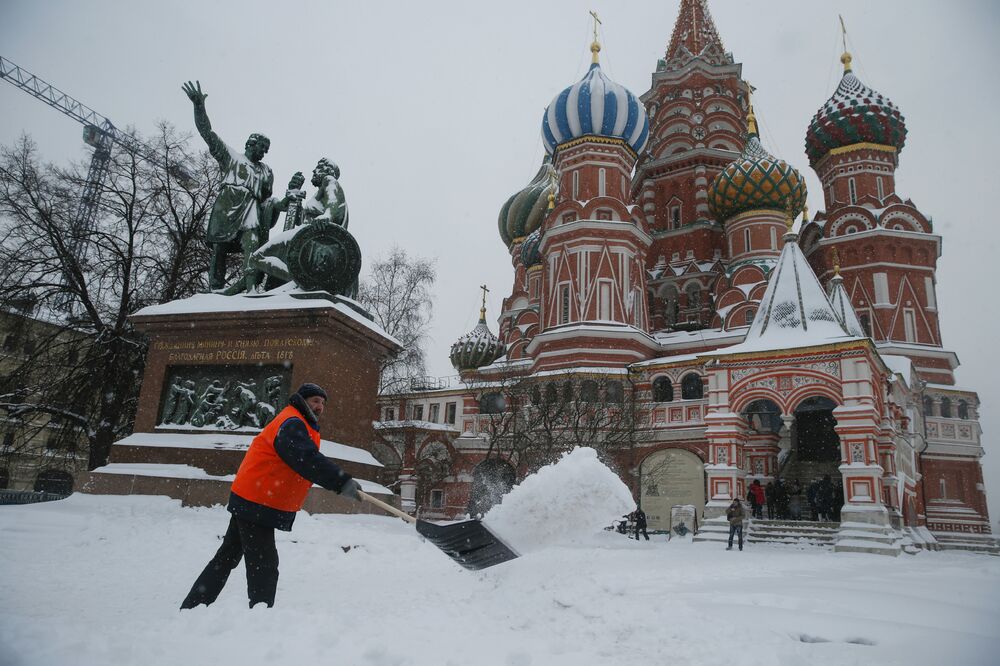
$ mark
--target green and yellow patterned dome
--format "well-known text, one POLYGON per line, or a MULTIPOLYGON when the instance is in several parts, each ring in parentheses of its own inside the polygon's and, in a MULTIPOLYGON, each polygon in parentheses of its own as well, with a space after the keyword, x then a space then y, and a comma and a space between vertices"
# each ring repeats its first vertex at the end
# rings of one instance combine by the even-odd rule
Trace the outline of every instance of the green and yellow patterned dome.
POLYGON ((510 250, 515 243, 523 241, 525 237, 540 227, 548 211, 548 194, 552 187, 549 178, 549 165, 550 159, 548 155, 536 175, 526 187, 509 198, 500 211, 498 225, 501 238, 510 250))
POLYGON ((708 191, 708 205, 713 216, 721 223, 741 213, 752 210, 773 210, 797 216, 805 204, 807 193, 805 182, 801 174, 783 160, 776 158, 762 147, 758 134, 752 106, 748 118, 748 132, 744 150, 738 159, 731 163, 715 178, 708 191))

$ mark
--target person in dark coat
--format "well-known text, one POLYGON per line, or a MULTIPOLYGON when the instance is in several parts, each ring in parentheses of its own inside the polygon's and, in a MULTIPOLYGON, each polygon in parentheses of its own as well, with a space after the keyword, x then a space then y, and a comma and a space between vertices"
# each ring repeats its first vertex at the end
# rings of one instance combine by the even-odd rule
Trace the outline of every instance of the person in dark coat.
POLYGON ((755 479, 750 486, 748 493, 748 499, 751 503, 752 517, 756 519, 763 519, 762 509, 766 501, 766 497, 764 489, 761 485, 759 480, 755 479))
POLYGON ((816 497, 817 511, 819 515, 819 519, 824 521, 831 520, 832 516, 833 492, 833 486, 830 475, 828 474, 817 484, 816 497))
POLYGON ((232 515, 221 546, 197 579, 181 605, 182 610, 213 603, 221 592, 231 572, 241 560, 245 560, 250 608, 259 602, 273 607, 278 577, 278 555, 275 547, 274 530, 290 531, 296 514, 314 483, 358 502, 360 485, 337 465, 320 453, 319 417, 324 410, 327 393, 316 384, 306 383, 290 396, 289 405, 264 427, 254 439, 241 464, 233 484, 227 509, 232 515))
POLYGON ((769 520, 775 519, 776 515, 775 497, 774 488, 774 481, 769 481, 765 488, 765 495, 767 510, 767 515, 769 520))
POLYGON ((844 499, 843 486, 842 482, 833 483, 833 504, 831 510, 831 520, 838 522, 840 522, 841 518, 840 516, 842 507, 844 503, 844 499))
POLYGON ((806 494, 808 503, 810 510, 811 521, 817 521, 818 519, 817 494, 818 480, 813 480, 808 487, 806 494))
POLYGON ((736 497, 726 511, 726 517, 730 525, 727 550, 731 550, 733 545, 733 540, 734 534, 738 534, 738 540, 739 550, 743 551, 743 521, 745 514, 741 502, 736 497))
POLYGON ((640 532, 645 538, 645 540, 649 541, 649 537, 647 533, 647 518, 645 512, 638 506, 633 514, 633 518, 635 527, 635 538, 638 542, 640 532))
POLYGON ((775 481, 774 496, 776 507, 777 518, 783 520, 788 520, 788 497, 786 484, 780 478, 775 481))

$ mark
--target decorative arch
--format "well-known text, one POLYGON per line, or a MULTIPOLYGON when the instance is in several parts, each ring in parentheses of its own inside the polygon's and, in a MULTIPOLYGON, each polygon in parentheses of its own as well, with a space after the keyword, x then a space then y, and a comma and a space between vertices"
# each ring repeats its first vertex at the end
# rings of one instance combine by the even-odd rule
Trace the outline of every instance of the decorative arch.
POLYGON ((747 403, 740 413, 752 428, 760 432, 770 432, 777 433, 781 428, 783 424, 781 419, 782 409, 778 403, 768 398, 760 398, 747 403))
POLYGON ((652 382, 653 402, 672 402, 674 399, 674 389, 673 384, 669 376, 665 375, 655 376, 652 382))
POLYGON ((864 214, 859 212, 850 212, 839 217, 831 224, 827 228, 827 236, 830 237, 840 236, 874 229, 876 225, 875 220, 864 214))
POLYGON ((702 399, 704 396, 704 384, 701 375, 696 372, 692 371, 684 375, 681 380, 681 396, 683 400, 696 399, 702 399))
POLYGON ((72 493, 74 480, 71 474, 61 470, 47 469, 40 472, 37 476, 34 485, 34 492, 44 492, 61 495, 68 495, 72 493))
MULTIPOLYGON (((670 530, 671 526, 671 510, 674 505, 694 505, 696 518, 701 516, 706 500, 705 484, 704 459, 686 448, 666 447, 652 452, 643 459, 639 466, 639 502, 646 514, 650 529, 670 530)), ((688 525, 688 529, 693 530, 697 525, 688 525)))
POLYGON ((724 150, 734 152, 738 152, 738 148, 734 142, 723 139, 718 139, 714 139, 710 147, 714 149, 724 150))
POLYGON ((384 485, 389 486, 397 482, 402 470, 402 457, 400 453, 393 444, 380 438, 376 438, 371 449, 372 456, 384 466, 377 470, 377 480, 384 485))

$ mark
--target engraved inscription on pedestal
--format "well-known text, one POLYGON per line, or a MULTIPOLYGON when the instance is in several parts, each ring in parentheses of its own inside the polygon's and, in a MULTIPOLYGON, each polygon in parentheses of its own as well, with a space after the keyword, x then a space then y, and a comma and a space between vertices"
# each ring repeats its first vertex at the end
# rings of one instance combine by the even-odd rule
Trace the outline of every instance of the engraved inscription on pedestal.
POLYGON ((248 364, 244 365, 185 365, 169 366, 164 381, 157 428, 200 428, 218 430, 258 429, 272 419, 287 402, 290 392, 291 364, 269 365, 248 364))

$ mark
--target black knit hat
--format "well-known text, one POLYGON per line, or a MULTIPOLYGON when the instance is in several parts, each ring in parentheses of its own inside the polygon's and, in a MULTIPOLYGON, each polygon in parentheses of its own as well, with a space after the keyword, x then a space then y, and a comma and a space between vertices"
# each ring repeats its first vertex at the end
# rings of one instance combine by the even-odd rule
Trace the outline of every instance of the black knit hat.
POLYGON ((313 383, 303 383, 298 389, 296 393, 304 399, 319 396, 327 399, 328 397, 326 391, 318 385, 313 383))

